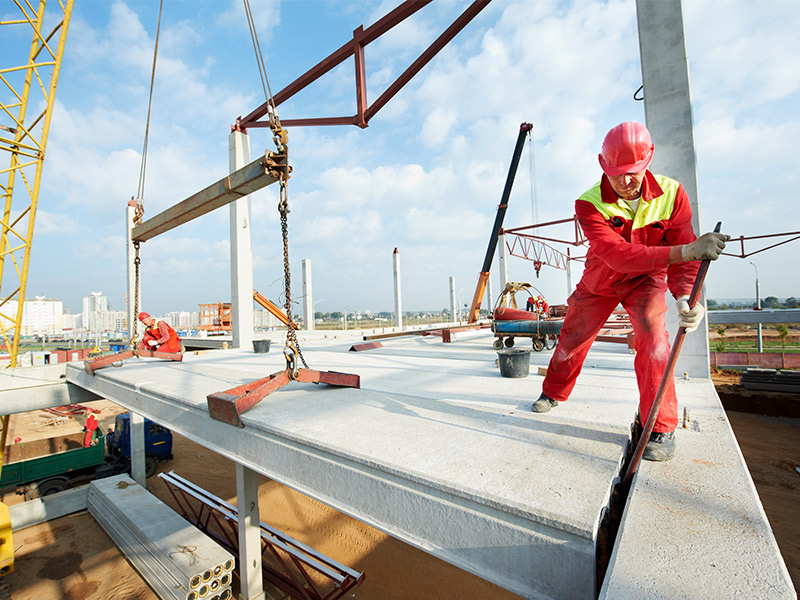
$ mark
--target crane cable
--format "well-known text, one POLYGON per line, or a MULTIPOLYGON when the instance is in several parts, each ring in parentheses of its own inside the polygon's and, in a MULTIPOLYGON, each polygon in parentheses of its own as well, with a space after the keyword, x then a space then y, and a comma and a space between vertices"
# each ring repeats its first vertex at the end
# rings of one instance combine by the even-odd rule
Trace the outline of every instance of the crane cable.
MULTIPOLYGON (((160 28, 163 9, 163 0, 161 0, 160 4, 151 75, 147 116, 137 194, 133 221, 134 225, 141 224, 144 211, 143 204, 145 185, 146 166, 149 137, 149 130, 158 48, 160 36, 160 28)), ((138 320, 140 293, 140 242, 135 240, 133 244, 135 252, 134 263, 135 278, 134 305, 129 326, 131 350, 136 351, 136 344, 138 336, 137 318, 138 320)))
POLYGON ((280 218, 283 247, 284 282, 284 307, 288 321, 284 353, 286 357, 287 367, 286 371, 291 379, 295 379, 297 375, 297 357, 307 369, 307 364, 301 350, 296 334, 298 327, 292 316, 291 303, 291 277, 288 247, 288 195, 287 184, 289 177, 288 142, 288 132, 282 128, 275 106, 261 50, 249 0, 243 0, 244 6, 258 67, 267 104, 270 127, 273 134, 273 140, 279 153, 284 155, 284 163, 283 168, 279 173, 279 183, 280 187, 278 209, 280 218))

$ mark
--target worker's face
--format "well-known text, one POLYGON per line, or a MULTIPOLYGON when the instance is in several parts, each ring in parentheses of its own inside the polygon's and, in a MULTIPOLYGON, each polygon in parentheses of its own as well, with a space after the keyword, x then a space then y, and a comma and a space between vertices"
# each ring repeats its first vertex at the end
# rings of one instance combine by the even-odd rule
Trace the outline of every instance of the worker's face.
POLYGON ((642 184, 645 174, 645 170, 639 172, 629 173, 617 176, 607 176, 612 187, 619 197, 626 200, 632 200, 638 198, 641 192, 642 184))
POLYGON ((153 324, 154 320, 152 317, 147 317, 141 320, 145 324, 145 326, 149 327, 153 324))

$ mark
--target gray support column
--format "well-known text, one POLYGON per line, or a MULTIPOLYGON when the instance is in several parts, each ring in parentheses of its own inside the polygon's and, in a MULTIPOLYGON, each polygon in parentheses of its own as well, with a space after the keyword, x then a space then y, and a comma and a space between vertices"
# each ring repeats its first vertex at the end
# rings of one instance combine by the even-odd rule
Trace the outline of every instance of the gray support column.
POLYGON ((302 259, 303 294, 303 313, 305 329, 312 332, 315 328, 315 320, 313 308, 312 287, 311 264, 310 259, 302 259))
POLYGON ((399 252, 397 248, 394 248, 393 255, 393 267, 394 289, 395 327, 402 329, 403 327, 402 309, 401 290, 400 270, 399 257, 399 252))
POLYGON ((236 462, 237 504, 239 520, 238 527, 240 586, 240 600, 261 600, 265 597, 262 580, 262 569, 260 517, 258 498, 258 473, 236 462))
MULTIPOLYGON (((252 244, 249 195, 230 203, 230 237, 232 348, 252 348, 253 332, 253 296, 252 244)), ((238 131, 232 131, 229 138, 229 169, 232 173, 250 163, 250 147, 248 135, 238 131)))
MULTIPOLYGON (((681 182, 690 198, 693 215, 692 225, 696 234, 703 233, 700 217, 694 133, 687 53, 681 0, 636 0, 640 50, 645 102, 646 123, 655 144, 655 153, 651 168, 652 172, 664 174, 681 182)), ((707 327, 705 322, 698 330, 686 336, 674 370, 677 375, 687 373, 693 377, 710 378, 710 366, 707 327)), ((668 294, 667 327, 672 340, 677 330, 677 317, 672 296, 668 294)), ((706 295, 703 289, 702 300, 705 309, 706 295)), ((713 230, 713 224, 707 230, 713 230)))
POLYGON ((132 477, 141 487, 146 488, 145 461, 145 432, 144 417, 136 412, 130 411, 130 439, 131 447, 130 451, 131 461, 131 471, 132 477))
MULTIPOLYGON (((136 201, 132 198, 128 203, 126 209, 126 233, 127 255, 127 319, 129 335, 129 339, 133 339, 134 335, 138 335, 139 324, 137 316, 134 311, 135 293, 135 268, 134 264, 135 252, 132 240, 133 221, 136 207, 136 201)), ((142 310, 141 299, 139 305, 139 309, 142 310)))
POLYGON ((499 253, 498 257, 500 278, 501 294, 508 282, 508 271, 507 267, 508 257, 505 236, 504 234, 499 236, 498 243, 499 253))
POLYGON ((449 281, 450 291, 449 289, 450 297, 450 303, 451 321, 453 322, 457 321, 458 316, 457 315, 456 297, 455 286, 455 280, 454 276, 450 276, 449 281))

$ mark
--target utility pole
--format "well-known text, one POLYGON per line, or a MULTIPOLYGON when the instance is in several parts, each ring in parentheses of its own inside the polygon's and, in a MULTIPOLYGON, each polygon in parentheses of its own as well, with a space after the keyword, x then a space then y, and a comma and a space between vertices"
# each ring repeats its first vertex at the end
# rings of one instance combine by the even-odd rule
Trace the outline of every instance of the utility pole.
MULTIPOLYGON (((749 263, 754 267, 755 271, 755 282, 756 304, 756 310, 761 311, 761 303, 759 289, 759 284, 758 273, 756 265, 752 262, 749 263)), ((762 323, 759 321, 757 325, 757 349, 758 353, 763 353, 762 327, 762 323)))

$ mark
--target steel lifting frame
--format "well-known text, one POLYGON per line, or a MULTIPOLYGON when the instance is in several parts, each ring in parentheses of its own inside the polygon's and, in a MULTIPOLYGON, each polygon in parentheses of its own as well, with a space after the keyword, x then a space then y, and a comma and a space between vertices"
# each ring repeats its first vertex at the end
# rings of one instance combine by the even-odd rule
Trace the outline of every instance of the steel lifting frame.
POLYGON ((501 234, 514 236, 514 240, 510 244, 507 240, 507 247, 511 255, 538 263, 540 265, 547 265, 560 269, 565 270, 570 260, 582 260, 586 257, 571 257, 568 250, 565 254, 544 242, 549 242, 577 246, 585 245, 587 241, 580 230, 577 217, 574 216, 568 219, 564 219, 527 226, 500 230, 501 234), (527 231, 567 223, 574 223, 574 236, 572 240, 546 237, 527 233, 527 231))
POLYGON ((207 396, 207 404, 210 416, 215 419, 239 427, 245 427, 240 416, 245 412, 257 404, 271 393, 287 385, 292 381, 312 383, 323 383, 343 387, 360 388, 360 376, 356 374, 350 374, 331 371, 320 371, 304 368, 297 368, 295 355, 291 354, 288 348, 283 350, 287 358, 287 368, 283 371, 276 372, 267 377, 238 386, 225 391, 213 393, 207 396))
POLYGON ((94 371, 101 368, 109 366, 135 356, 144 357, 149 357, 174 361, 181 362, 183 357, 182 353, 175 353, 161 352, 142 349, 125 351, 106 356, 84 361, 84 367, 87 374, 94 375, 94 371))
MULTIPOLYGON (((433 0, 407 0, 368 28, 364 29, 363 25, 354 31, 353 38, 293 82, 274 95, 273 102, 275 107, 284 102, 350 57, 354 56, 357 110, 356 116, 300 119, 281 119, 283 126, 355 125, 366 129, 369 120, 445 47, 491 0, 475 0, 371 105, 367 106, 364 47, 431 2, 433 0)), ((269 122, 258 120, 268 114, 270 102, 266 102, 244 117, 239 117, 234 127, 242 132, 251 127, 270 127, 269 122)))
MULTIPOLYGON (((349 590, 363 581, 364 573, 353 570, 280 531, 261 521, 262 563, 263 577, 277 588, 298 600, 336 600, 344 596, 349 590)), ((171 471, 167 473, 159 473, 158 477, 164 481, 178 506, 178 511, 182 517, 219 543, 235 555, 239 557, 238 518, 238 509, 171 471)))
POLYGON ((742 236, 729 240, 728 245, 732 247, 735 243, 739 244, 741 249, 739 254, 723 252, 723 255, 741 258, 745 258, 790 242, 800 239, 800 231, 781 233, 754 236, 742 236), (787 237, 794 236, 789 239, 779 242, 773 244, 748 253, 745 250, 745 246, 744 242, 747 240, 756 240, 779 237, 787 237))

